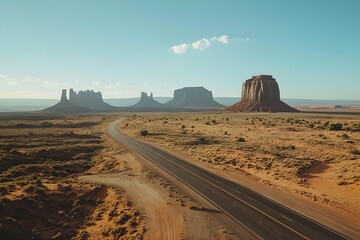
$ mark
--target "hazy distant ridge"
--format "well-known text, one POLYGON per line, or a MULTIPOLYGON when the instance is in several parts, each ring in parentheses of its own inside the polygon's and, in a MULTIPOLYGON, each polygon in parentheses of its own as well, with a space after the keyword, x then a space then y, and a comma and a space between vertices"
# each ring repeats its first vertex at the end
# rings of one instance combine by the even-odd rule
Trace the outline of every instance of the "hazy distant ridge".
MULTIPOLYGON (((57 103, 59 101, 56 99, 12 99, 0 98, 0 112, 32 111, 41 110, 45 108, 49 107, 57 103)), ((283 101, 291 106, 318 105, 360 105, 360 100, 325 100, 303 99, 286 99, 286 98, 281 100, 283 101)), ((134 98, 118 98, 104 99, 104 103, 105 102, 113 106, 120 107, 125 107, 136 104, 140 100, 139 96, 134 98)), ((241 98, 231 97, 214 97, 214 100, 226 106, 229 106, 239 101, 241 98)), ((163 103, 170 101, 173 97, 154 97, 154 100, 163 103)))

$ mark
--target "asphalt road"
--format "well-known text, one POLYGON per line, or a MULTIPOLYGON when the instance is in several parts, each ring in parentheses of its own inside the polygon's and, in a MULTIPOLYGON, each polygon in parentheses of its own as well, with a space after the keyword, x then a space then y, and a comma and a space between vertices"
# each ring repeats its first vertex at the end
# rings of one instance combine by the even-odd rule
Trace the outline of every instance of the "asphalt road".
POLYGON ((212 173, 198 166, 192 164, 154 146, 131 138, 121 134, 117 128, 119 121, 111 123, 108 130, 112 137, 131 149, 157 165, 174 176, 194 190, 231 217, 237 222, 245 227, 260 239, 312 239, 316 240, 327 239, 350 239, 345 236, 319 223, 253 191, 248 188, 212 173))

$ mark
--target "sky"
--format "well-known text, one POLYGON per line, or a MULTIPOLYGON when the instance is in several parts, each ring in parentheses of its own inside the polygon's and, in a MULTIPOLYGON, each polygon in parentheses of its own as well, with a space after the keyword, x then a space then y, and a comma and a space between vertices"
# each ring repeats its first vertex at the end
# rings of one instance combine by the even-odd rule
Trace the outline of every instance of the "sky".
POLYGON ((56 1, 42 0, 0 0, 0 98, 59 98, 63 88, 79 90, 90 89, 102 92, 104 98, 116 98, 139 97, 141 91, 153 92, 155 96, 172 96, 175 89, 193 86, 203 86, 213 92, 215 97, 240 97, 242 83, 254 75, 265 74, 272 75, 279 83, 282 98, 319 99, 360 99, 360 0, 352 0, 191 0, 187 1, 149 0, 61 0, 56 1))

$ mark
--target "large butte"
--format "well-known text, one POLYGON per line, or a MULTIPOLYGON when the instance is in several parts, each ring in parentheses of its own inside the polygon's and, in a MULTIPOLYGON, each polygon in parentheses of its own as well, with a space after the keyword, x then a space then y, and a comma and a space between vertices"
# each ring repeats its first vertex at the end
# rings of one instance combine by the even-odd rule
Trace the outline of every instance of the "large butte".
POLYGON ((278 84, 276 80, 270 75, 257 75, 247 80, 243 83, 242 88, 241 100, 233 105, 225 109, 224 111, 229 112, 298 112, 298 110, 291 107, 285 103, 280 100, 280 92, 278 84))

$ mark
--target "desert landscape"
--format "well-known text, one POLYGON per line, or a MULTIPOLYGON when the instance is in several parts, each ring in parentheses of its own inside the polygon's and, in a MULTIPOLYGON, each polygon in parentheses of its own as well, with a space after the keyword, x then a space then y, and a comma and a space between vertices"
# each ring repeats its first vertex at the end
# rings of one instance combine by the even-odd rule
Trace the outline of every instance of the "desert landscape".
MULTIPOLYGON (((272 187, 279 188, 310 199, 314 201, 339 208, 351 214, 359 212, 358 200, 360 196, 359 154, 360 130, 359 116, 352 116, 279 113, 226 114, 210 113, 196 114, 145 114, 128 116, 122 121, 120 129, 128 135, 158 144, 170 149, 174 149, 191 157, 192 161, 212 169, 223 170, 223 174, 227 173, 231 176, 242 175, 249 175, 272 187), (338 122, 344 127, 340 130, 332 129, 338 122)), ((358 219, 355 214, 354 220, 358 219)))
POLYGON ((0 8, 0 240, 253 240, 339 240, 360 239, 360 62, 359 1, 205 1, 95 1, 79 0, 47 1, 1 0, 0 8))
POLYGON ((24 239, 25 235, 40 239, 182 239, 237 239, 232 225, 220 220, 225 216, 218 209, 205 201, 175 179, 117 143, 105 131, 111 122, 120 119, 119 130, 129 136, 158 145, 201 167, 247 186, 283 204, 323 222, 354 237, 360 225, 358 218, 360 191, 359 159, 360 121, 358 116, 296 113, 233 113, 207 112, 203 113, 175 113, 93 114, 43 117, 35 120, 22 120, 17 114, 11 119, 1 121, 1 160, 0 238, 24 239), (333 216, 346 222, 335 222, 333 216), (333 129, 339 124, 343 125, 341 129, 333 129))
POLYGON ((235 239, 227 228, 221 224, 217 218, 219 212, 206 202, 193 199, 167 179, 154 172, 143 160, 112 140, 106 133, 107 126, 120 116, 115 114, 54 116, 32 116, 2 115, 4 120, 0 122, 1 135, 0 152, 1 159, 0 188, 0 239, 74 239, 186 239, 191 238, 214 239, 235 239))

